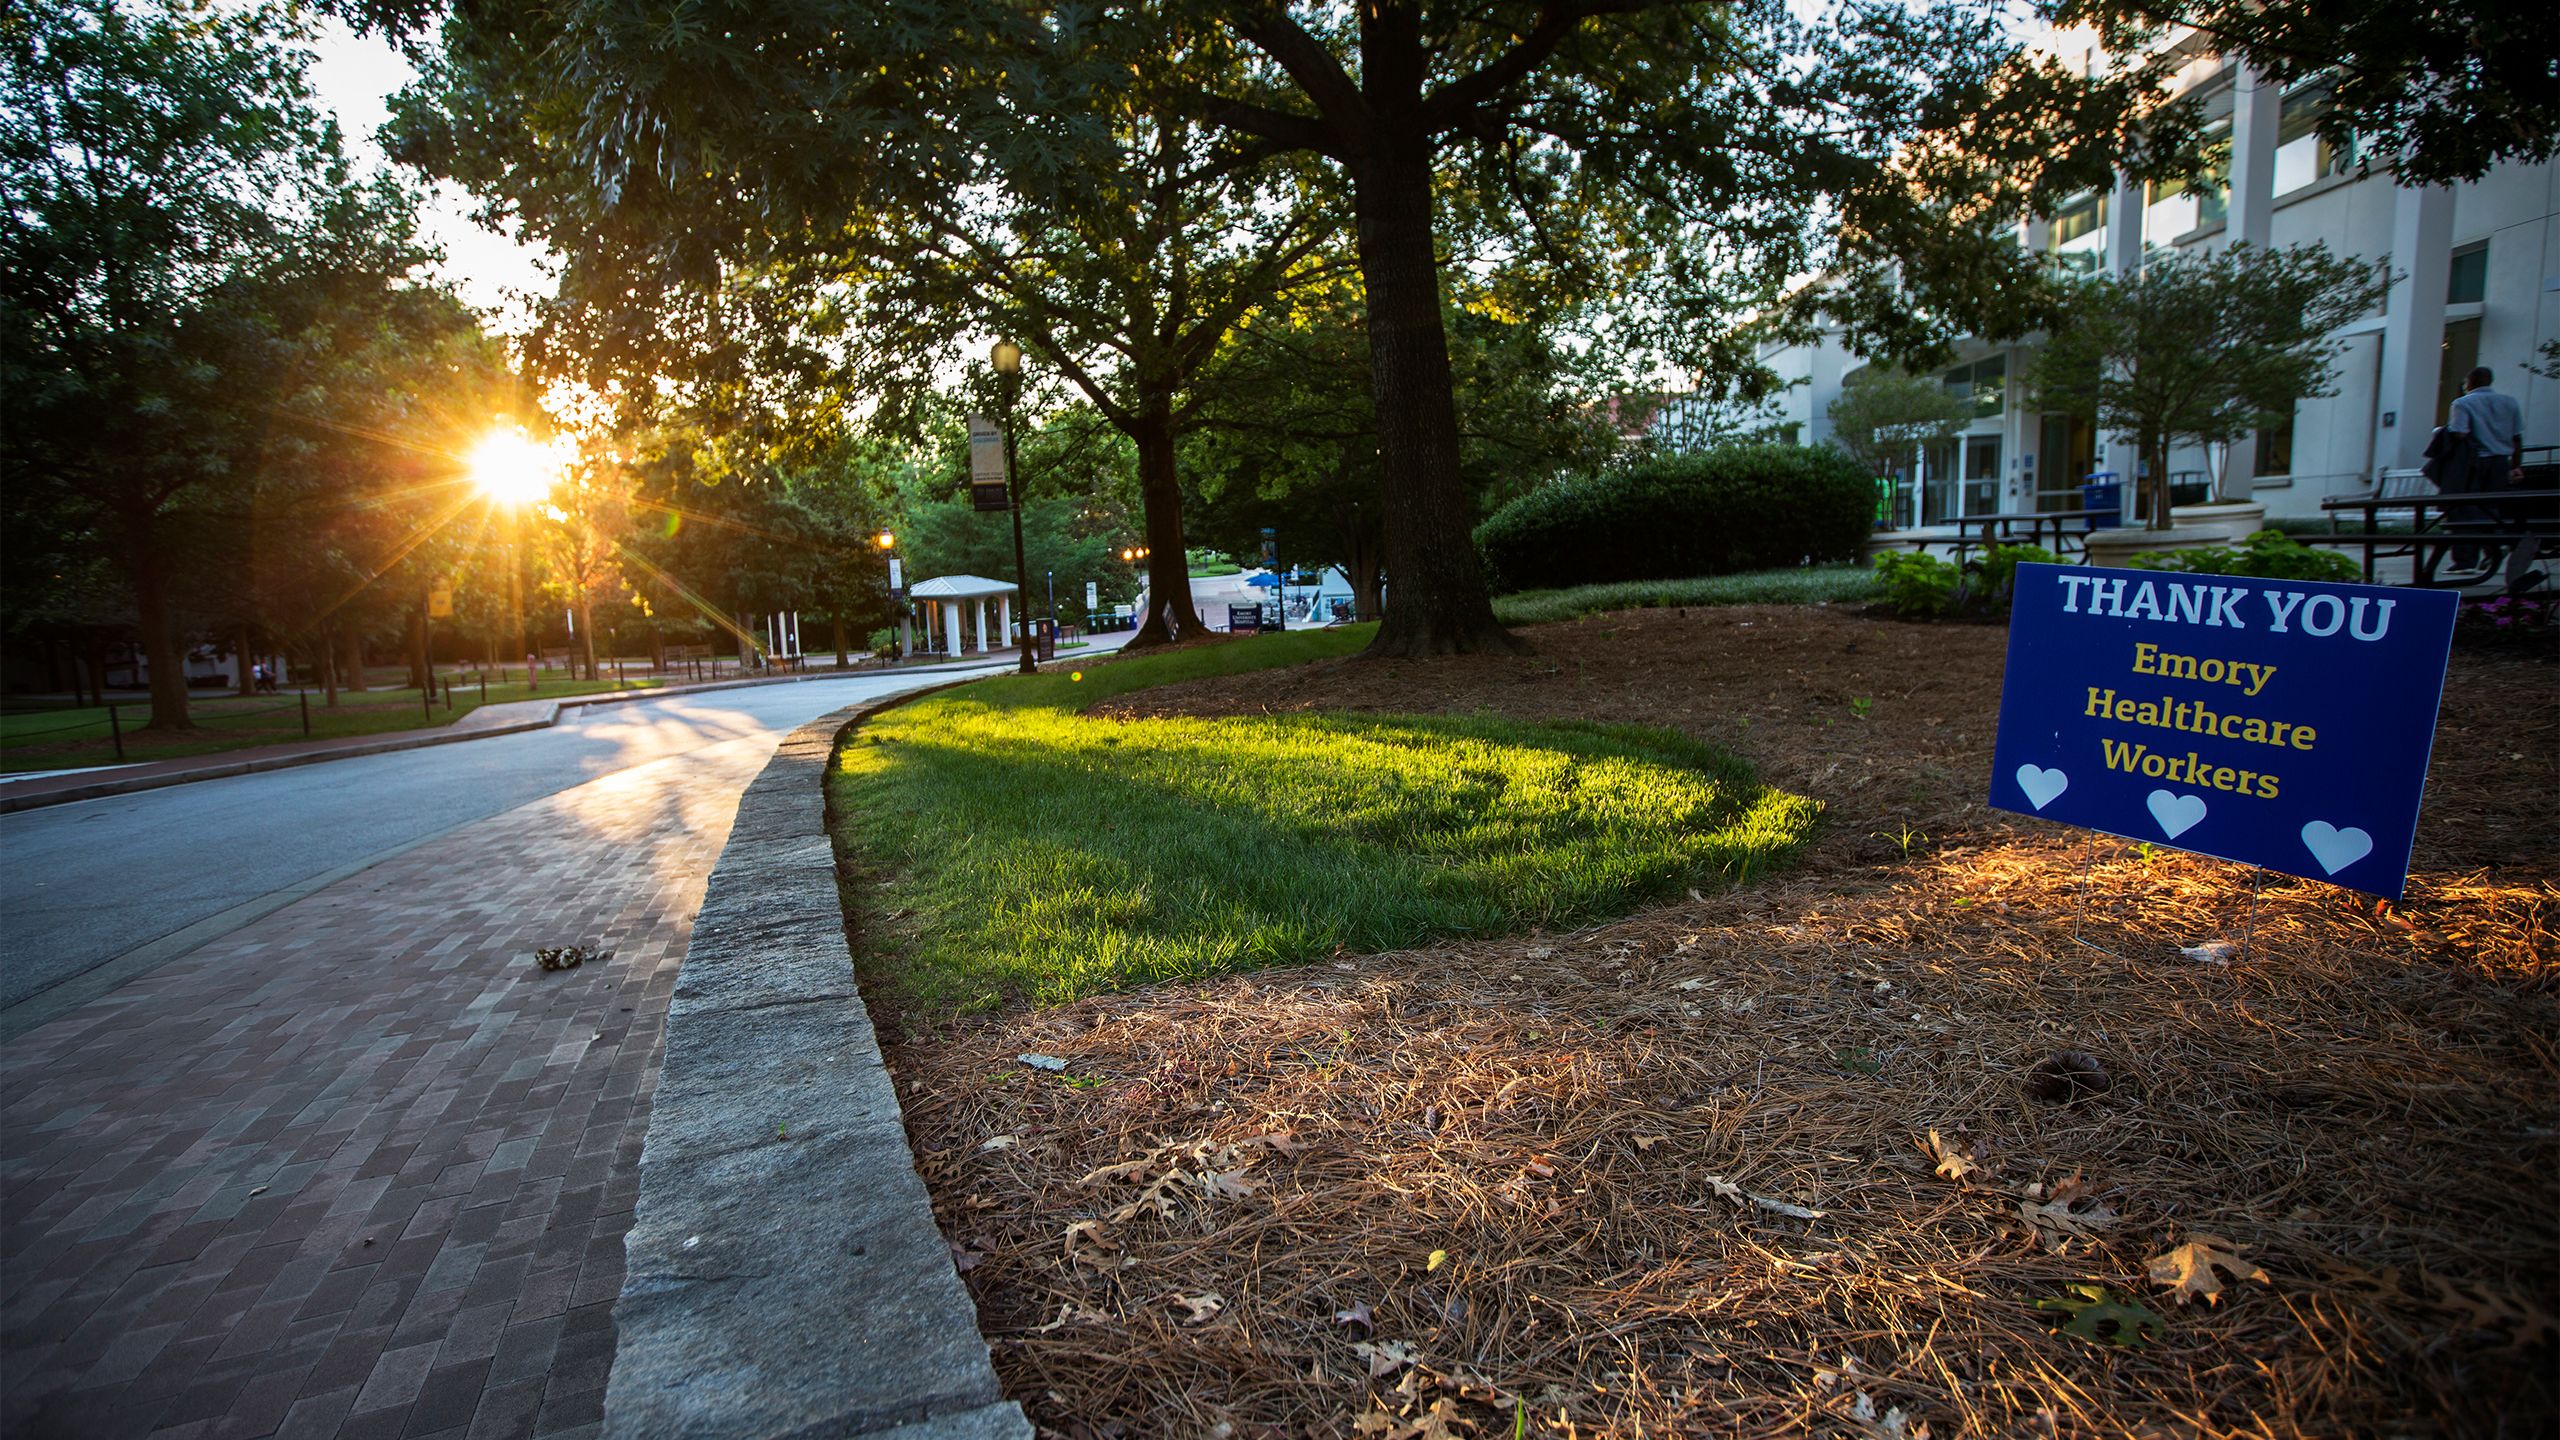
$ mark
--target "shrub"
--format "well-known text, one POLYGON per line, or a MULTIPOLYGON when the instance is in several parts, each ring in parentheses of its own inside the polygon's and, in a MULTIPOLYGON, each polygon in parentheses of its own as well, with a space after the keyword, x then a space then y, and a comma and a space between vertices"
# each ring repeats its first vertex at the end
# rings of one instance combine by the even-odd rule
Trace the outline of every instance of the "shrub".
POLYGON ((2168 572, 2217 574, 2273 579, 2353 582, 2362 579, 2357 564, 2341 553, 2307 547, 2276 529, 2261 529, 2237 547, 2206 547, 2188 550, 2140 552, 2128 557, 2127 564, 2135 568, 2168 572))
POLYGON ((1882 606, 1894 613, 1914 618, 1952 614, 1957 607, 1962 573, 1954 564, 1917 551, 1905 553, 1878 554, 1874 564, 1882 606))
POLYGON ((1475 536, 1496 593, 1624 581, 1693 577, 1855 558, 1873 523, 1874 484, 1858 464, 1831 447, 1744 445, 1697 453, 1649 455, 1613 471, 1561 481, 1513 500, 1478 527, 1475 536))
POLYGON ((2012 597, 2017 567, 2023 563, 2057 563, 2057 556, 2036 546, 1993 545, 1982 557, 1967 560, 1961 567, 1920 552, 1882 554, 1874 561, 1880 605, 1892 613, 1915 618, 1963 614, 1996 615, 2005 612, 2012 597))

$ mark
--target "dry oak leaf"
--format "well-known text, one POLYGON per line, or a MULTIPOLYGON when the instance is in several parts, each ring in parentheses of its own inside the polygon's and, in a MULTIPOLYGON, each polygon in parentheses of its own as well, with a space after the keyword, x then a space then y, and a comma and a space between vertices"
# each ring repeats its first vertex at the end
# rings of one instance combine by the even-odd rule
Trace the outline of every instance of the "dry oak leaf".
POLYGON ((1380 1378, 1416 1364, 1419 1360, 1419 1351, 1410 1342, 1392 1341, 1379 1343, 1359 1342, 1352 1345, 1353 1352, 1367 1361, 1371 1378, 1380 1378))
POLYGON ((2061 1195, 2058 1187, 2058 1199, 2040 1205, 2032 1200, 2022 1201, 2019 1207, 2021 1217, 2048 1251, 2058 1252, 2070 1239, 2086 1239, 2113 1226, 2119 1218, 2112 1209, 2082 1194, 2061 1195))
POLYGON ((2181 1306, 2199 1297, 2216 1304, 2224 1287, 2219 1271, 2228 1273, 2233 1279, 2270 1283, 2266 1271, 2242 1260, 2232 1242, 2216 1235, 2194 1234, 2183 1244, 2148 1261, 2148 1276, 2153 1283, 2170 1288, 2181 1306))
POLYGON ((1184 1324, 1201 1324, 1213 1319, 1227 1305, 1223 1295, 1216 1292, 1206 1292, 1196 1297, 1177 1294, 1170 1297, 1171 1303, 1182 1308, 1187 1312, 1183 1318, 1184 1324))
POLYGON ((1458 1416, 1453 1400, 1443 1397, 1434 1402, 1425 1413, 1389 1433, 1388 1440, 1458 1440, 1453 1426, 1474 1429, 1476 1423, 1458 1416))
POLYGON ((1933 1129, 1928 1132, 1923 1149, 1935 1162, 1935 1172, 1939 1177, 1961 1183, 1968 1176, 1980 1168, 1977 1162, 1957 1147, 1944 1141, 1937 1130, 1933 1129))

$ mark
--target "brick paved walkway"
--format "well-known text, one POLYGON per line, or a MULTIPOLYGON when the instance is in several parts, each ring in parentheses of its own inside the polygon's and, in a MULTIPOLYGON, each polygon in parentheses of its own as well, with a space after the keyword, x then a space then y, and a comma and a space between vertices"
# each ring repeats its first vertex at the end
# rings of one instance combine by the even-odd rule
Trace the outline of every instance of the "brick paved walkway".
POLYGON ((662 1050, 663 1019, 708 872, 769 744, 747 741, 627 771, 471 827, 306 898, 23 1037, 0 1064, 0 1432, 12 1436, 539 1436, 592 1434, 599 1426, 639 1153, 662 1050), (536 946, 574 943, 611 949, 609 962, 545 974, 524 957, 536 946))

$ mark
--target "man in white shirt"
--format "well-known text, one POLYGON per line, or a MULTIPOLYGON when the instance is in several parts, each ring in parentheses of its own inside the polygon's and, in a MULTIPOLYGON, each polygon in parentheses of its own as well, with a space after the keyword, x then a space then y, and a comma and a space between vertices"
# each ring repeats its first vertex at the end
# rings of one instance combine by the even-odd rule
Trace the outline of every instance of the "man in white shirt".
POLYGON ((2510 484, 2522 479, 2522 414, 2517 400, 2492 389, 2493 374, 2487 367, 2477 367, 2468 374, 2465 393, 2453 401, 2447 427, 2452 433, 2469 437, 2473 445, 2475 465, 2493 464, 2503 459, 2507 464, 2510 484))
MULTIPOLYGON (((2504 465, 2509 486, 2522 482, 2522 414, 2517 400, 2492 389, 2493 375, 2487 367, 2477 367, 2467 375, 2465 393, 2453 401, 2446 427, 2454 436, 2467 438, 2473 449, 2472 463, 2482 478, 2472 489, 2495 489, 2486 477, 2497 473, 2493 467, 2504 465)), ((2539 536, 2530 536, 2510 550, 2504 573, 2509 593, 2518 593, 2544 582, 2536 567, 2540 545, 2539 536)))

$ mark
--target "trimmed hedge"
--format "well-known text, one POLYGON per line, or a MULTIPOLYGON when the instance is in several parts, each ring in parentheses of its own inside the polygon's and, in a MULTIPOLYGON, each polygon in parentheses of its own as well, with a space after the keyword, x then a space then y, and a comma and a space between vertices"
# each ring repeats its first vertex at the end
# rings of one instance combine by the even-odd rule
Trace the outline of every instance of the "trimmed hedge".
POLYGON ((1799 566, 1807 561, 1853 561, 1875 520, 1875 483, 1854 460, 1834 448, 1763 445, 1734 446, 1703 452, 1647 456, 1615 471, 1555 483, 1512 501, 1480 525, 1474 534, 1495 593, 1634 580, 1690 577, 1799 566))

